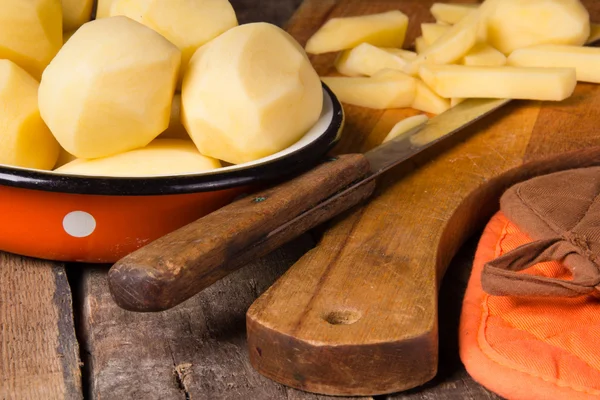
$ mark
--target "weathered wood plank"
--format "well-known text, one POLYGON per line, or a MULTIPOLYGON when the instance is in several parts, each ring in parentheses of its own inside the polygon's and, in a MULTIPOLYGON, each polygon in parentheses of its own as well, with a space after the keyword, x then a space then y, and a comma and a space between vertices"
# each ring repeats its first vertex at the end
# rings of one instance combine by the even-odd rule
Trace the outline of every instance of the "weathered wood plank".
POLYGON ((487 390, 469 376, 460 360, 458 349, 458 330, 462 303, 472 268, 472 263, 480 235, 478 233, 464 245, 451 263, 441 286, 439 301, 439 326, 440 334, 439 367, 437 377, 425 385, 406 392, 388 396, 385 400, 453 400, 457 399, 466 400, 500 400, 501 398, 487 390))
POLYGON ((155 399, 280 399, 316 400, 322 397, 296 391, 274 383, 263 377, 253 370, 248 359, 245 336, 245 313, 250 304, 265 290, 299 257, 312 246, 312 241, 305 236, 292 244, 220 281, 205 291, 177 307, 163 313, 133 313, 121 309, 111 300, 106 280, 106 268, 88 268, 83 275, 83 291, 84 295, 82 324, 83 348, 89 354, 88 365, 90 376, 90 399, 117 400, 134 398, 155 399))
POLYGON ((82 399, 78 344, 75 335, 70 288, 63 265, 21 257, 0 252, 0 399, 82 399))

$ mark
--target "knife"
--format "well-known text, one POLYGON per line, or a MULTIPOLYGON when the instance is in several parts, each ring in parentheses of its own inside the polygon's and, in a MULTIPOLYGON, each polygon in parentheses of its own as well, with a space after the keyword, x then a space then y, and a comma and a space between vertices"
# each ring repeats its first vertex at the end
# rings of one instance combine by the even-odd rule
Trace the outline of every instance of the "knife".
POLYGON ((374 191, 377 177, 507 104, 510 99, 469 99, 406 133, 363 154, 349 154, 329 159, 311 170, 284 183, 240 199, 141 248, 118 261, 109 271, 108 280, 112 297, 119 306, 128 310, 142 312, 163 311, 176 306, 246 264, 265 255, 302 234, 369 198, 374 191))

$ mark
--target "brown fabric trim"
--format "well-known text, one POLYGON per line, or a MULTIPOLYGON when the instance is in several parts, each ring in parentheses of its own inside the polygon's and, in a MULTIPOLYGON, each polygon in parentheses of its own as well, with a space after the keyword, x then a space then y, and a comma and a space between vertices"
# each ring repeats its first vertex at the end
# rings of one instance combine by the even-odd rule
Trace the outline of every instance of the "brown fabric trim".
POLYGON ((562 261, 568 256, 581 258, 575 264, 582 263, 593 264, 578 253, 578 249, 570 243, 559 238, 536 241, 522 246, 486 264, 482 272, 481 280, 483 289, 489 294, 499 296, 513 295, 518 296, 547 297, 575 297, 592 293, 600 282, 600 273, 595 280, 590 281, 589 277, 581 274, 580 269, 571 269, 574 279, 570 281, 519 273, 541 262, 554 261, 562 261))

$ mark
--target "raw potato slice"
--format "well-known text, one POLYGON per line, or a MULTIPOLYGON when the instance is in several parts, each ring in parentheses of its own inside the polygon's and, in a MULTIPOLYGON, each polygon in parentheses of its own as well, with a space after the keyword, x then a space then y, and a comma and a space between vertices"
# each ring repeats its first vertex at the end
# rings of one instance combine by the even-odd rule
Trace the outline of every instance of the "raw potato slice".
POLYGON ((450 64, 458 61, 468 53, 478 41, 482 41, 485 37, 485 22, 490 14, 494 12, 494 10, 498 3, 505 0, 487 0, 483 5, 468 15, 450 29, 432 45, 424 51, 412 62, 403 70, 410 75, 418 75, 419 67, 424 64, 450 64))
POLYGON ((421 23, 422 36, 425 43, 429 46, 433 44, 438 39, 448 32, 452 28, 448 25, 444 25, 436 23, 421 23))
POLYGON ((92 158, 103 157, 145 146, 167 128, 180 60, 180 51, 166 39, 154 31, 126 17, 113 17, 90 22, 82 26, 63 47, 44 72, 39 91, 39 102, 41 115, 63 148, 79 158, 92 158))
POLYGON ((461 61, 461 64, 471 66, 502 66, 507 64, 507 58, 503 53, 484 43, 478 43, 469 51, 461 61))
POLYGON ((38 107, 37 95, 39 83, 24 70, 9 60, 0 60, 0 127, 0 164, 29 168, 48 170, 52 169, 56 162, 59 152, 59 145, 41 118, 38 107))
POLYGON ((418 115, 406 118, 398 122, 391 130, 383 141, 383 143, 387 142, 405 134, 410 131, 417 127, 425 124, 429 119, 427 115, 420 114, 422 115, 418 115))
POLYGON ((78 159, 56 169, 56 173, 95 176, 120 177, 134 177, 187 174, 213 170, 221 167, 219 160, 201 155, 190 140, 166 139, 157 139, 145 147, 109 157, 90 160, 78 159))
POLYGON ((384 69, 396 69, 400 70, 406 66, 409 61, 404 57, 390 50, 383 49, 366 43, 364 43, 351 50, 347 50, 341 53, 336 60, 335 65, 339 73, 348 76, 360 76, 362 75, 371 76, 384 69))
POLYGON ((265 23, 252 23, 231 29, 201 48, 193 57, 183 82, 182 95, 182 121, 188 132, 202 154, 236 164, 252 161, 281 151, 298 141, 319 119, 323 104, 323 92, 320 80, 303 49, 288 33, 273 25, 265 23))
POLYGON ((417 86, 416 95, 411 107, 418 110, 435 114, 440 114, 449 109, 450 107, 450 101, 439 96, 424 83, 418 79, 417 86))
POLYGON ((560 44, 583 45, 590 36, 590 27, 589 14, 579 0, 501 0, 494 13, 490 15, 488 22, 488 43, 495 48, 507 55, 517 49, 542 44, 560 44))
POLYGON ((524 67, 545 67, 574 68, 576 72, 577 81, 596 83, 600 83, 600 48, 558 45, 540 45, 534 47, 526 48, 517 50, 511 54, 508 60, 509 65, 524 67))
POLYGON ((400 11, 395 10, 379 14, 342 18, 333 18, 327 21, 308 41, 306 45, 306 52, 313 54, 319 54, 344 50, 353 48, 362 43, 367 43, 381 47, 391 47, 402 48, 408 25, 408 17, 400 11))
POLYGON ((452 25, 457 23, 477 9, 478 4, 454 4, 438 3, 434 3, 430 9, 430 11, 438 23, 441 22, 452 25))
POLYGON ((62 148, 60 148, 59 154, 58 158, 54 167, 55 169, 60 167, 77 159, 78 158, 69 153, 65 150, 62 148))
POLYGON ((115 0, 111 8, 110 16, 124 15, 153 29, 177 46, 182 51, 181 76, 184 74, 190 59, 198 48, 228 30, 238 25, 237 19, 233 8, 228 0, 115 0))
POLYGON ((182 123, 181 118, 181 94, 176 94, 173 99, 171 110, 170 120, 168 128, 158 138, 166 138, 181 139, 190 140, 190 137, 182 123))
POLYGON ((530 68, 508 67, 478 67, 451 65, 423 65, 420 70, 420 75, 426 84, 442 97, 451 98, 499 98, 559 101, 566 99, 573 93, 577 82, 574 69, 568 68, 530 68))
POLYGON ((590 24, 590 35, 587 41, 586 40, 586 44, 591 44, 596 42, 600 40, 600 24, 592 24, 594 23, 590 24))
POLYGON ((116 0, 97 0, 96 17, 96 19, 105 18, 110 16, 111 7, 113 3, 116 0))
POLYGON ((0 16, 0 59, 9 59, 26 70, 35 78, 39 80, 43 71, 62 46, 62 13, 60 0, 0 0, 1 9, 0 16))
POLYGON ((62 29, 66 32, 75 30, 85 23, 90 21, 93 9, 94 0, 62 0, 62 11, 63 25, 62 29))
POLYGON ((416 91, 417 80, 399 71, 391 70, 385 70, 372 77, 321 77, 322 81, 330 88, 343 103, 370 108, 377 109, 399 108, 410 107, 415 97, 416 91))
POLYGON ((417 53, 412 51, 402 49, 394 48, 380 48, 385 51, 400 57, 408 61, 411 61, 417 58, 417 53))
POLYGON ((415 49, 417 54, 421 54, 425 52, 429 47, 429 46, 426 42, 424 37, 417 37, 415 40, 415 49))

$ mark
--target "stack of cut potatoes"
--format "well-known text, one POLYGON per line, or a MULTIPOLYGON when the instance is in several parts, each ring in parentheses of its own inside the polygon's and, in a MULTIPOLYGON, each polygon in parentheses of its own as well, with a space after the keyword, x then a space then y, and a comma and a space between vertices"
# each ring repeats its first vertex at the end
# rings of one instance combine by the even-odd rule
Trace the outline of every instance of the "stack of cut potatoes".
POLYGON ((600 39, 600 27, 590 23, 588 12, 579 0, 487 0, 480 4, 455 4, 435 3, 430 10, 436 22, 421 24, 422 35, 415 39, 415 52, 402 49, 409 21, 408 17, 399 11, 355 17, 329 19, 307 42, 306 49, 308 53, 317 54, 339 52, 335 64, 338 73, 344 76, 321 77, 343 103, 376 109, 412 107, 427 114, 399 122, 385 140, 389 140, 425 123, 429 115, 441 113, 468 98, 498 98, 561 101, 571 96, 578 81, 600 83, 600 49, 583 45, 600 39))
POLYGON ((56 0, 0 0, 0 164, 83 175, 138 176, 192 173, 220 168, 222 161, 233 164, 245 163, 277 153, 299 140, 317 121, 322 111, 323 97, 321 82, 302 47, 282 29, 267 23, 239 25, 234 10, 228 0, 56 0))

